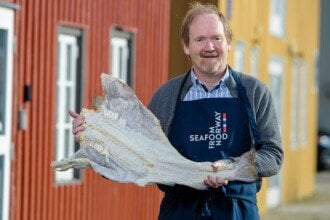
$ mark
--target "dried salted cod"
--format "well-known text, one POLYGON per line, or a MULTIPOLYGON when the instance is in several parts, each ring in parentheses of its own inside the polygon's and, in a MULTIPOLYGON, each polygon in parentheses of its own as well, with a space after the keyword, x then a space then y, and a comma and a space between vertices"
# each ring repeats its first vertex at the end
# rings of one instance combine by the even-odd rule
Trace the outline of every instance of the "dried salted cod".
POLYGON ((198 189, 206 189, 203 180, 209 175, 215 175, 229 180, 239 180, 249 182, 254 182, 257 178, 257 172, 254 165, 254 151, 252 150, 233 160, 233 162, 223 162, 220 168, 216 172, 212 167, 210 162, 194 162, 187 159, 180 155, 176 149, 172 146, 163 132, 158 120, 138 99, 130 88, 116 79, 104 73, 101 77, 104 95, 95 100, 96 111, 92 110, 83 109, 81 113, 85 118, 86 122, 86 129, 82 134, 80 144, 81 148, 73 155, 69 158, 53 162, 52 165, 57 171, 64 171, 71 168, 92 168, 101 175, 109 179, 121 182, 130 183, 134 183, 140 186, 157 183, 169 185, 180 184, 192 187, 198 189))

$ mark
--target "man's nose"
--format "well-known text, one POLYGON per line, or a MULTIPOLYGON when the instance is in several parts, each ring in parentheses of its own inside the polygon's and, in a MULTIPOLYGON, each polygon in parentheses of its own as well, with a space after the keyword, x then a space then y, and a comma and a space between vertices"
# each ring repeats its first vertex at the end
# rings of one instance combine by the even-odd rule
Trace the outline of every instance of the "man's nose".
POLYGON ((207 51, 214 51, 215 49, 213 42, 210 40, 206 40, 204 46, 204 50, 207 51))

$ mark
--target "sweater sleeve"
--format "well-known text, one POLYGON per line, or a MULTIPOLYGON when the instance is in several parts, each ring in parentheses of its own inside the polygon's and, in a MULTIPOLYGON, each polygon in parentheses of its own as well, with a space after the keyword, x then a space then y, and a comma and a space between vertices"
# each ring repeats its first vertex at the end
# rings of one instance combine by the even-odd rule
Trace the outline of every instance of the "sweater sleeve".
POLYGON ((261 141, 262 145, 260 149, 257 150, 256 155, 255 161, 256 167, 260 177, 266 177, 274 175, 278 173, 280 169, 283 159, 283 154, 280 133, 275 110, 271 94, 268 88, 264 85, 262 85, 260 90, 255 92, 255 99, 256 119, 260 134, 261 141))
POLYGON ((148 107, 153 113, 160 121, 161 126, 166 135, 168 135, 168 131, 174 114, 176 102, 178 96, 180 91, 179 91, 182 81, 185 77, 185 75, 182 75, 178 77, 170 80, 169 80, 158 89, 153 96, 148 106, 148 107))

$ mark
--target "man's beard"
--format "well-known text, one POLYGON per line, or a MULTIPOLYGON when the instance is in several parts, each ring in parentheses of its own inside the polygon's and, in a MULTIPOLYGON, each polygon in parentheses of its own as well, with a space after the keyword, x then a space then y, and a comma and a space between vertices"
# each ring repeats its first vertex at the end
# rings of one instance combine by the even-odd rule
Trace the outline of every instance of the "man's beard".
POLYGON ((221 61, 219 55, 216 51, 212 51, 214 52, 201 52, 199 56, 203 58, 200 64, 200 69, 205 73, 209 74, 213 74, 219 71, 221 67, 221 61))
POLYGON ((213 61, 215 60, 210 61, 212 60, 205 61, 201 61, 200 66, 201 71, 205 72, 203 73, 212 74, 216 73, 220 70, 221 66, 221 62, 217 59, 218 60, 213 61))

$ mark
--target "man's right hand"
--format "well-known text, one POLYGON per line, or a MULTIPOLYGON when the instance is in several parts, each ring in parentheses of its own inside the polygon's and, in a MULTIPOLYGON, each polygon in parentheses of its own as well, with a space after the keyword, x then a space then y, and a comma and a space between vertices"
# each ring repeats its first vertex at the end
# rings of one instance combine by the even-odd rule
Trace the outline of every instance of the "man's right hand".
POLYGON ((85 122, 85 118, 79 114, 73 111, 69 110, 69 115, 73 118, 72 125, 72 132, 74 135, 75 141, 78 142, 79 142, 80 138, 80 132, 84 131, 86 129, 85 122))

